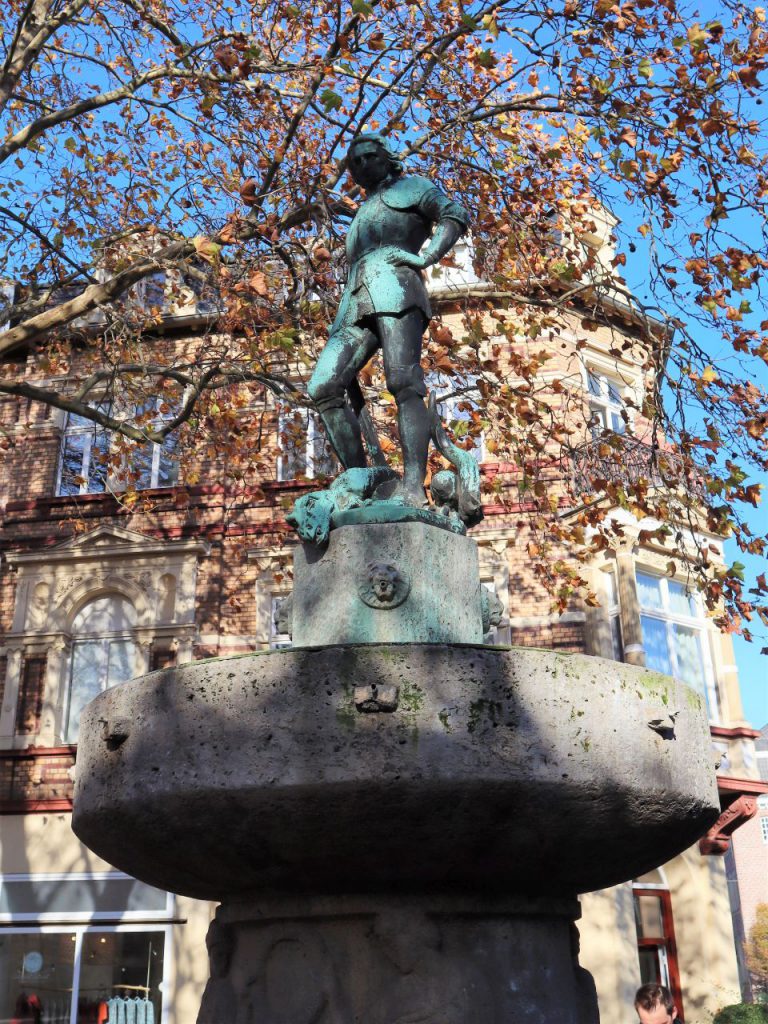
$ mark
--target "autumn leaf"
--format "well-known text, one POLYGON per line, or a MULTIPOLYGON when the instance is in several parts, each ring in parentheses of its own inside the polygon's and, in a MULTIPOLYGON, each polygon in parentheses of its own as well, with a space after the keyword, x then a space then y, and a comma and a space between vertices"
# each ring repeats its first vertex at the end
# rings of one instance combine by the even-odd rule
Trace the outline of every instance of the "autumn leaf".
POLYGON ((257 182, 252 178, 248 178, 243 184, 240 189, 240 196, 243 202, 249 205, 254 205, 257 200, 257 182))
POLYGON ((208 262, 214 262, 217 258, 221 249, 220 245, 203 236, 196 236, 192 241, 196 254, 208 262))
POLYGON ((269 292, 266 275, 261 271, 257 270, 248 277, 248 283, 251 289, 261 296, 266 296, 269 292))

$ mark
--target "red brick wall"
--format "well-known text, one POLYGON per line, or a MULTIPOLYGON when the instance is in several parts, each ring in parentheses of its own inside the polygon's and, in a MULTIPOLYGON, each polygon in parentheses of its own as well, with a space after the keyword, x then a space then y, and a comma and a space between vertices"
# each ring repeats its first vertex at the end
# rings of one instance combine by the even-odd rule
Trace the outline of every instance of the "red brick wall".
POLYGON ((768 903, 768 844, 762 840, 761 819, 768 820, 768 807, 764 810, 759 809, 756 816, 740 826, 734 834, 732 841, 737 870, 739 891, 745 930, 747 936, 755 918, 756 907, 760 903, 768 903))
POLYGON ((45 749, 29 747, 26 751, 0 752, 0 813, 22 813, 26 811, 62 809, 71 809, 73 786, 70 772, 75 762, 75 747, 45 749))

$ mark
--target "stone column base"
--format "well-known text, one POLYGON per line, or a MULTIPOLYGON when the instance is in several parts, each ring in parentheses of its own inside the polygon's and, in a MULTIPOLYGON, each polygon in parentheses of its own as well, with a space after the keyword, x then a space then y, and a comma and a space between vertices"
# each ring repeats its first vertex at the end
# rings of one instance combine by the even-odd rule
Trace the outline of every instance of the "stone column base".
POLYGON ((406 643, 483 643, 482 608, 477 546, 472 539, 423 522, 369 523, 345 526, 332 530, 326 550, 307 545, 294 549, 293 638, 294 647, 341 644, 406 643))
POLYGON ((212 970, 196 1024, 512 1024, 600 1024, 593 977, 578 964, 578 934, 574 922, 581 912, 577 900, 530 899, 439 895, 404 897, 373 896, 273 897, 221 904, 207 936, 212 970))

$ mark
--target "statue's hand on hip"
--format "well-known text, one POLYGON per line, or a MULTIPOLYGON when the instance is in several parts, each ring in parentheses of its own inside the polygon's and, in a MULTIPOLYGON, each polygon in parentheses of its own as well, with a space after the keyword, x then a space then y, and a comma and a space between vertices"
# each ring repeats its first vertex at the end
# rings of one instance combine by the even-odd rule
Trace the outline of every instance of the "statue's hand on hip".
POLYGON ((416 270, 424 270, 428 264, 422 255, 412 253, 398 247, 393 246, 386 249, 386 258, 388 262, 395 266, 406 266, 416 270))

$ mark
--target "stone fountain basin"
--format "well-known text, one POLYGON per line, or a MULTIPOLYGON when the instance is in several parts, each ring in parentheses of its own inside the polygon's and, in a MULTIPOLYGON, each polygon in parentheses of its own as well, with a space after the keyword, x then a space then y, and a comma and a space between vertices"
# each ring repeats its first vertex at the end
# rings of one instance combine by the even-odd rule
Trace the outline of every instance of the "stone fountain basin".
POLYGON ((197 662, 153 673, 106 691, 89 705, 82 718, 77 760, 73 828, 86 845, 114 866, 157 887, 201 899, 224 900, 262 891, 417 891, 456 885, 481 891, 580 893, 622 882, 670 859, 701 837, 720 812, 704 700, 678 680, 613 661, 541 650, 467 645, 395 644, 293 649, 197 662))

